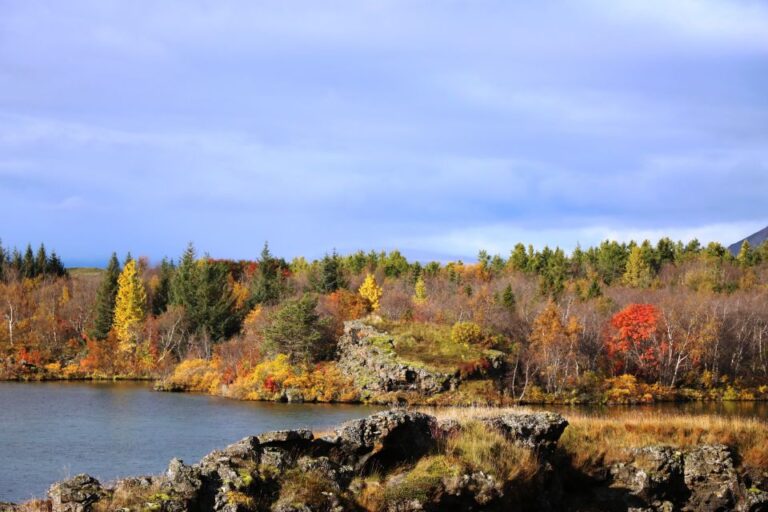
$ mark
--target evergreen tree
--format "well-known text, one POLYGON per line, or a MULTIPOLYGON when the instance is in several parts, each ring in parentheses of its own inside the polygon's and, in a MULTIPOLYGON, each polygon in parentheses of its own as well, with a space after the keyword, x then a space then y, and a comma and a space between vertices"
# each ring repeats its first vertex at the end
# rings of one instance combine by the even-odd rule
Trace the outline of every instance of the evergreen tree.
POLYGON ((94 324, 90 334, 97 339, 105 339, 110 331, 114 318, 115 300, 118 288, 118 281, 121 271, 119 262, 115 253, 113 253, 110 259, 98 291, 94 308, 95 313, 94 324))
POLYGON ((7 265, 8 261, 8 256, 5 250, 2 245, 2 241, 0 238, 0 283, 5 279, 5 269, 7 265))
POLYGON ((307 364, 330 357, 334 349, 328 333, 328 325, 322 321, 316 311, 317 299, 305 293, 300 299, 292 299, 285 301, 275 314, 270 322, 264 330, 264 346, 268 352, 287 354, 294 363, 302 363, 307 364))
POLYGON ((239 329, 241 319, 235 309, 235 298, 228 280, 229 272, 227 266, 221 262, 216 262, 207 257, 199 263, 197 275, 197 287, 194 304, 192 306, 192 323, 196 326, 198 333, 208 335, 214 342, 222 340, 236 333, 239 329))
POLYGON ((528 255, 525 246, 521 243, 517 243, 511 253, 508 263, 513 269, 522 272, 526 272, 528 269, 528 255))
POLYGON ((37 271, 36 260, 32 248, 30 244, 28 244, 24 254, 24 257, 21 266, 21 276, 25 278, 33 278, 37 275, 37 271))
POLYGON ((597 298, 602 296, 602 290, 598 279, 593 277, 591 280, 590 285, 586 293, 586 300, 597 298))
POLYGON ((265 242, 259 261, 258 272, 253 282, 251 295, 253 303, 268 305, 273 305, 278 303, 284 290, 284 280, 282 275, 282 271, 285 266, 284 262, 272 256, 269 249, 268 243, 265 242))
POLYGON ((35 276, 45 273, 47 269, 48 259, 45 247, 41 244, 36 254, 35 261, 35 276))
POLYGON ((628 257, 628 249, 626 245, 620 244, 615 241, 603 241, 596 250, 596 256, 595 269, 605 284, 609 285, 622 276, 626 270, 626 264, 628 257))
POLYGON ((197 272, 196 253, 193 244, 189 243, 181 258, 178 266, 171 280, 170 293, 170 303, 184 307, 189 318, 196 302, 197 284, 197 272))
POLYGON ((68 273, 63 263, 58 256, 55 251, 53 251, 47 261, 46 266, 46 274, 53 275, 59 277, 64 277, 68 275, 68 273))
POLYGON ((113 327, 120 344, 120 348, 125 351, 130 350, 134 347, 137 340, 137 332, 140 327, 145 315, 146 301, 146 293, 137 269, 136 261, 131 259, 127 261, 118 279, 118 291, 116 295, 113 327))
POLYGON ((341 288, 346 287, 347 283, 344 277, 341 263, 338 255, 335 250, 331 255, 326 254, 321 261, 319 267, 319 278, 315 284, 316 291, 325 294, 331 293, 341 288))
POLYGON ((175 268, 173 262, 168 260, 167 258, 163 258, 159 267, 157 277, 157 283, 153 291, 152 300, 152 314, 156 316, 165 312, 170 301, 172 276, 175 268))
POLYGON ((516 297, 512 288, 511 284, 508 284, 503 291, 501 295, 501 304, 505 309, 511 313, 514 313, 516 310, 516 297))

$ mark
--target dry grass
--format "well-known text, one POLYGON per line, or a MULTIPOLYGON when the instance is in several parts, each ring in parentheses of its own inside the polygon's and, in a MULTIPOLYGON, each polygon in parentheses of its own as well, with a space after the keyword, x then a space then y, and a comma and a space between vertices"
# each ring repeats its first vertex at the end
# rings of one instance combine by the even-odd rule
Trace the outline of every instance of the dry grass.
POLYGON ((745 466, 764 468, 768 466, 768 423, 756 419, 730 416, 667 414, 627 413, 611 417, 599 417, 576 413, 565 415, 570 423, 560 442, 561 447, 571 455, 575 467, 582 468, 597 464, 624 459, 629 449, 655 444, 662 444, 682 448, 703 444, 724 444, 736 449, 745 466))
MULTIPOLYGON (((570 425, 565 431, 559 445, 571 455, 575 467, 584 468, 625 458, 630 449, 655 444, 663 444, 681 448, 710 443, 724 444, 736 449, 744 465, 759 468, 768 468, 768 422, 758 419, 734 416, 700 415, 665 413, 661 414, 647 411, 624 411, 606 416, 599 416, 585 412, 570 411, 563 413, 570 425)), ((535 412, 532 408, 522 407, 495 408, 491 407, 471 407, 467 408, 421 408, 417 410, 444 419, 453 419, 465 424, 475 418, 508 413, 519 414, 535 412)))

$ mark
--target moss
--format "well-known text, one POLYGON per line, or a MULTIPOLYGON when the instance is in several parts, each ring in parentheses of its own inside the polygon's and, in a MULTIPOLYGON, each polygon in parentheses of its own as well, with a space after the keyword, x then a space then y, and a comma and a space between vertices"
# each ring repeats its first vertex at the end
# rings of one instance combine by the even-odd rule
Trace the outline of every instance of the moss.
POLYGON ((339 492, 335 484, 327 478, 325 474, 316 470, 303 471, 296 468, 286 471, 283 475, 280 482, 280 490, 278 503, 287 505, 300 506, 306 505, 310 510, 323 510, 327 508, 332 496, 338 496, 339 492))
POLYGON ((384 488, 382 499, 385 504, 393 505, 399 503, 412 501, 416 500, 423 503, 431 499, 440 488, 444 478, 459 476, 461 472, 461 465, 445 455, 427 457, 418 462, 414 468, 403 475, 396 476, 391 483, 384 488))

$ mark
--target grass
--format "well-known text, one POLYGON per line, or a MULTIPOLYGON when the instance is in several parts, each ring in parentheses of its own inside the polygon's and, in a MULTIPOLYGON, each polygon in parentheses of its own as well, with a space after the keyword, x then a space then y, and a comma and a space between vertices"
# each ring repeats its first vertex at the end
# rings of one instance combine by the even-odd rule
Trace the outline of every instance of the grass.
MULTIPOLYGON (((561 449, 570 456, 575 469, 586 469, 625 459, 631 449, 644 446, 661 444, 681 448, 686 448, 704 444, 723 444, 736 449, 744 466, 759 468, 768 468, 768 422, 759 419, 735 416, 699 415, 634 411, 622 411, 606 416, 570 411, 562 414, 570 422, 559 442, 561 449)), ((506 413, 520 414, 534 412, 533 408, 521 407, 498 408, 490 407, 471 407, 467 408, 419 408, 421 412, 433 415, 440 419, 452 419, 464 423, 470 422, 475 418, 506 413)))
POLYGON ((461 364, 484 358, 487 351, 482 347, 470 344, 457 343, 451 340, 450 332, 451 326, 417 322, 391 322, 386 325, 386 329, 395 340, 394 349, 398 358, 403 361, 418 366, 424 366, 440 371, 449 373, 455 371, 461 364))

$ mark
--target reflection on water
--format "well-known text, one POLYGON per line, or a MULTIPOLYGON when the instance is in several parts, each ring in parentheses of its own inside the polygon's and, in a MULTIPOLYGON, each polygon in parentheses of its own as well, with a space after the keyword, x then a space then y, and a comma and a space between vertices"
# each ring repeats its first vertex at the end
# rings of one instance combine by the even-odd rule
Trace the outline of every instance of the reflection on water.
POLYGON ((50 483, 85 471, 105 481, 121 476, 158 473, 163 471, 171 458, 178 457, 188 462, 195 462, 213 449, 223 447, 246 436, 270 430, 305 427, 323 429, 353 418, 366 416, 379 409, 360 405, 326 405, 241 402, 203 395, 156 393, 145 383, 0 383, 0 501, 18 501, 44 495, 50 483))

